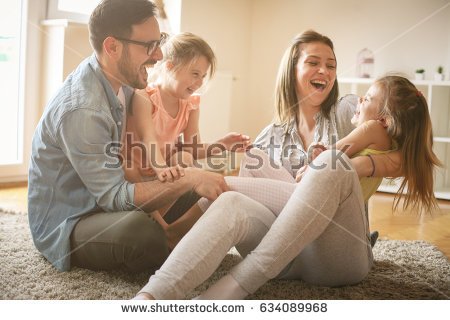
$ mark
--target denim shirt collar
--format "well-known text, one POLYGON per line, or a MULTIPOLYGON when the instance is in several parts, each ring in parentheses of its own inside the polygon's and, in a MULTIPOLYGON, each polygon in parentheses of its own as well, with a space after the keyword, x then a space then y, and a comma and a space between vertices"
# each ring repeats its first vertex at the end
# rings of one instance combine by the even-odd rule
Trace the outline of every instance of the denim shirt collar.
MULTIPOLYGON (((118 127, 119 137, 119 141, 121 135, 124 121, 123 117, 124 113, 123 109, 118 98, 113 89, 110 82, 107 80, 94 52, 89 59, 89 63, 94 73, 99 80, 105 90, 109 105, 112 116, 118 127)), ((125 101, 126 105, 125 108, 130 104, 134 91, 130 86, 124 85, 122 87, 125 97, 125 101)))

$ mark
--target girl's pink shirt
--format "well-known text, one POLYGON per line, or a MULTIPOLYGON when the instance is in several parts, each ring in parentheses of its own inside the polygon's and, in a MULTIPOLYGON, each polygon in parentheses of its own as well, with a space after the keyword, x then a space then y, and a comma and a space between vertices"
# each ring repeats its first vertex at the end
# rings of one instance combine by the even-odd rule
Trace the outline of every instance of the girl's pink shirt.
MULTIPOLYGON (((166 159, 171 150, 164 147, 167 145, 173 146, 177 141, 178 136, 186 129, 188 123, 190 112, 199 108, 200 96, 192 96, 187 100, 179 100, 179 110, 177 116, 174 118, 169 115, 162 104, 159 88, 156 86, 154 87, 148 87, 146 90, 153 105, 152 119, 155 130, 157 144, 162 154, 166 159)), ((152 159, 151 153, 153 149, 148 145, 150 141, 141 141, 141 137, 137 134, 133 119, 129 117, 126 128, 127 134, 131 134, 132 140, 130 144, 127 139, 123 138, 124 147, 122 151, 123 157, 131 164, 139 169, 142 175, 154 176, 154 172, 149 163, 143 163, 143 149, 135 146, 143 143, 147 148, 145 154, 152 159)))
POLYGON ((153 109, 152 118, 156 134, 157 141, 162 151, 167 144, 172 146, 176 143, 179 136, 187 127, 189 118, 190 112, 199 108, 200 100, 200 96, 194 95, 187 100, 179 99, 179 110, 175 118, 168 114, 166 110, 163 106, 159 88, 156 86, 148 86, 146 90, 153 105, 153 109))

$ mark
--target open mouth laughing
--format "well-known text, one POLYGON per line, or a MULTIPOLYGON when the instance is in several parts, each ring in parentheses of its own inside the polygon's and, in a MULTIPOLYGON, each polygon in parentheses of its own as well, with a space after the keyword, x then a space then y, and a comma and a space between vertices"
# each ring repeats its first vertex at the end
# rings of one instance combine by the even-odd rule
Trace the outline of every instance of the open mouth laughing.
POLYGON ((311 80, 310 82, 312 86, 319 90, 320 91, 324 91, 326 88, 328 84, 328 82, 324 80, 311 80))

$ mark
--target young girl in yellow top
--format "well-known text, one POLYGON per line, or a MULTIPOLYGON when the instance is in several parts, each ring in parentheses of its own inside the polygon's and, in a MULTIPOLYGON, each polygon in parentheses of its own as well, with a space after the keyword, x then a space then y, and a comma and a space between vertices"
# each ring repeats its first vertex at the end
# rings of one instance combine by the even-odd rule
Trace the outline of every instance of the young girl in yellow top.
MULTIPOLYGON (((194 93, 203 85, 204 77, 212 78, 216 65, 216 59, 212 49, 202 38, 190 33, 182 33, 171 37, 162 47, 163 58, 154 69, 157 79, 145 89, 136 91, 131 107, 128 111, 127 120, 127 138, 125 150, 130 157, 126 157, 127 163, 125 169, 126 179, 134 182, 156 177, 162 181, 172 181, 182 175, 182 166, 192 166, 194 159, 204 158, 221 149, 209 150, 208 145, 199 146, 200 141, 199 124, 199 111, 200 97, 194 93), (181 134, 185 144, 196 145, 195 149, 190 152, 184 150, 174 154, 174 147, 178 141, 181 134), (143 148, 132 147, 139 143, 143 148)), ((236 133, 230 133, 215 143, 222 145, 223 149, 230 150, 238 144, 243 148, 233 149, 234 152, 245 148, 249 143, 249 137, 236 133)))

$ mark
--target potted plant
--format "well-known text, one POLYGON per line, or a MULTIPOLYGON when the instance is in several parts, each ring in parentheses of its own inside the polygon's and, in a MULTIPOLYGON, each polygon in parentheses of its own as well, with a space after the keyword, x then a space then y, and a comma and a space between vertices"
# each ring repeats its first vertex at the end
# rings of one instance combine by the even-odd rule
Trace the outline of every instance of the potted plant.
POLYGON ((415 72, 415 80, 424 80, 425 76, 425 70, 423 69, 416 69, 415 72))
POLYGON ((443 67, 442 66, 438 66, 438 67, 435 74, 434 73, 434 77, 435 81, 443 81, 444 79, 443 67))

